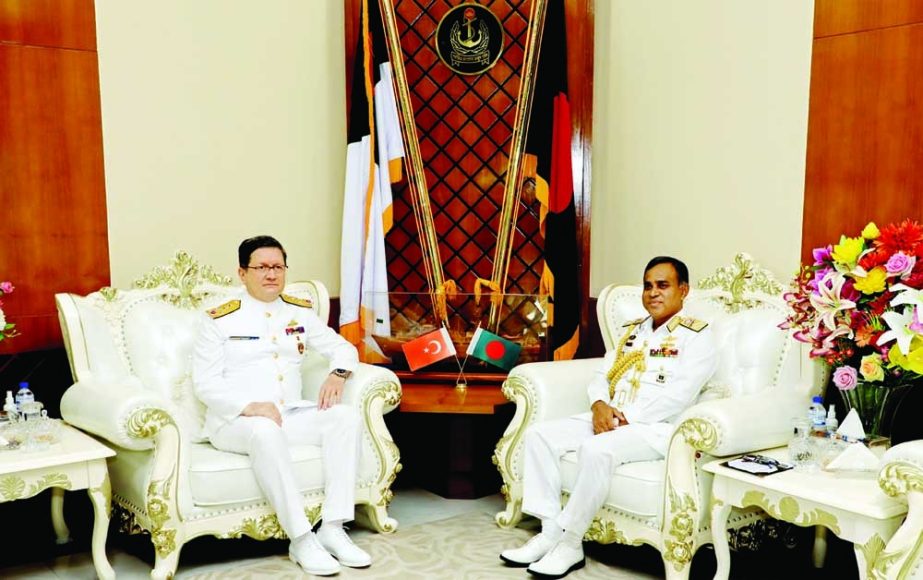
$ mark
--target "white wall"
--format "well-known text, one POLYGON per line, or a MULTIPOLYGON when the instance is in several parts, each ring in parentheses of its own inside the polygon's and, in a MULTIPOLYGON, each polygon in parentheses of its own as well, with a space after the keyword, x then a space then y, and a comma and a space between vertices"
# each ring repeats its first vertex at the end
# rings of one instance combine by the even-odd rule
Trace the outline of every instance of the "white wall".
POLYGON ((236 246, 244 237, 265 233, 277 236, 290 252, 290 279, 321 278, 335 295, 339 286, 339 244, 346 142, 343 11, 342 1, 288 0, 96 0, 97 23, 112 283, 124 287, 153 266, 166 263, 177 249, 185 249, 227 275, 236 269, 236 246))
POLYGON ((747 251, 783 280, 796 271, 800 253, 813 11, 813 0, 700 0, 694 3, 675 0, 597 0, 594 104, 591 289, 594 296, 608 282, 637 283, 648 258, 667 253, 687 261, 694 281, 731 262, 736 251, 747 251))
MULTIPOLYGON (((96 0, 97 26, 113 285, 124 286, 182 247, 227 274, 234 271, 236 244, 244 237, 259 233, 275 234, 290 250, 291 278, 321 277, 336 296, 345 142, 343 3, 337 0, 196 0, 96 0)), ((594 295, 608 282, 636 283, 649 256, 671 253, 687 261, 696 280, 729 261, 737 250, 746 250, 780 277, 788 277, 797 267, 800 247, 813 7, 812 0, 699 0, 596 0, 596 24, 591 287, 594 295)))

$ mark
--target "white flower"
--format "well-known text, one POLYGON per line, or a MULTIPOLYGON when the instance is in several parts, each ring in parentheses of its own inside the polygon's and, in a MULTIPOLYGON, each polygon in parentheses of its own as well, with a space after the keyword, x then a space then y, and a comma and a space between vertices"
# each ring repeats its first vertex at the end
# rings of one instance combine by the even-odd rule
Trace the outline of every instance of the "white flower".
POLYGON ((878 339, 877 344, 882 345, 893 340, 897 341, 898 347, 902 354, 907 355, 910 351, 910 344, 913 339, 919 335, 910 328, 914 321, 914 308, 904 308, 902 312, 894 311, 885 312, 882 316, 890 329, 882 334, 878 339))
POLYGON ((6 325, 6 321, 4 313, 1 307, 0 309, 0 332, 2 332, 6 325))

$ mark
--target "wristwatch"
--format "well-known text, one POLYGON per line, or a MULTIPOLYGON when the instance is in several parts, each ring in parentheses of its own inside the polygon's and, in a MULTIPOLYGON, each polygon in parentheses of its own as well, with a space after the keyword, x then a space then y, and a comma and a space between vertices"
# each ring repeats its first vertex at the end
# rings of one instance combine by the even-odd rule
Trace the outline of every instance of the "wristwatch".
POLYGON ((340 368, 337 368, 332 370, 330 374, 343 379, 347 379, 351 376, 352 372, 348 370, 340 368))

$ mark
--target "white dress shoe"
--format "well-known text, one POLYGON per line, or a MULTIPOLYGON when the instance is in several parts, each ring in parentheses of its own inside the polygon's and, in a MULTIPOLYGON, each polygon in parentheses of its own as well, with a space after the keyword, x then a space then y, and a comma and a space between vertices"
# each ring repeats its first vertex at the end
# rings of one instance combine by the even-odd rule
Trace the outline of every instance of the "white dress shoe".
POLYGON ((500 556, 501 560, 514 567, 525 567, 539 560, 547 554, 556 543, 545 534, 539 533, 531 538, 527 543, 518 548, 503 551, 500 556))
POLYGON ((289 549, 289 558, 297 564, 307 573, 319 576, 328 576, 336 574, 340 571, 340 567, 336 560, 321 546, 313 533, 309 532, 305 537, 301 537, 291 543, 289 549))
POLYGON ((364 568, 370 566, 372 562, 370 555, 353 543, 343 528, 330 526, 321 526, 317 534, 317 538, 323 548, 327 550, 341 565, 353 568, 364 568))
POLYGON ((562 578, 574 570, 582 568, 585 564, 585 559, 582 545, 575 548, 562 541, 556 544, 544 557, 529 566, 528 572, 538 577, 551 579, 562 578))

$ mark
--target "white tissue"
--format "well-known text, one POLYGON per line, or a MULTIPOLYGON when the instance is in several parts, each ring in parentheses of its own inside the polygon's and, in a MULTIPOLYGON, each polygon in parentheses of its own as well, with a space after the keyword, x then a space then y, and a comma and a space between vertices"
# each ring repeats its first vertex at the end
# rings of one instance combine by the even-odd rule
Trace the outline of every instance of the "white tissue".
POLYGON ((838 435, 845 436, 850 440, 854 440, 865 439, 866 435, 860 419, 856 410, 851 408, 848 413, 837 430, 838 435))
POLYGON ((830 462, 826 467, 827 470, 873 471, 877 469, 879 464, 879 460, 877 456, 863 444, 858 443, 848 445, 844 451, 830 462))

